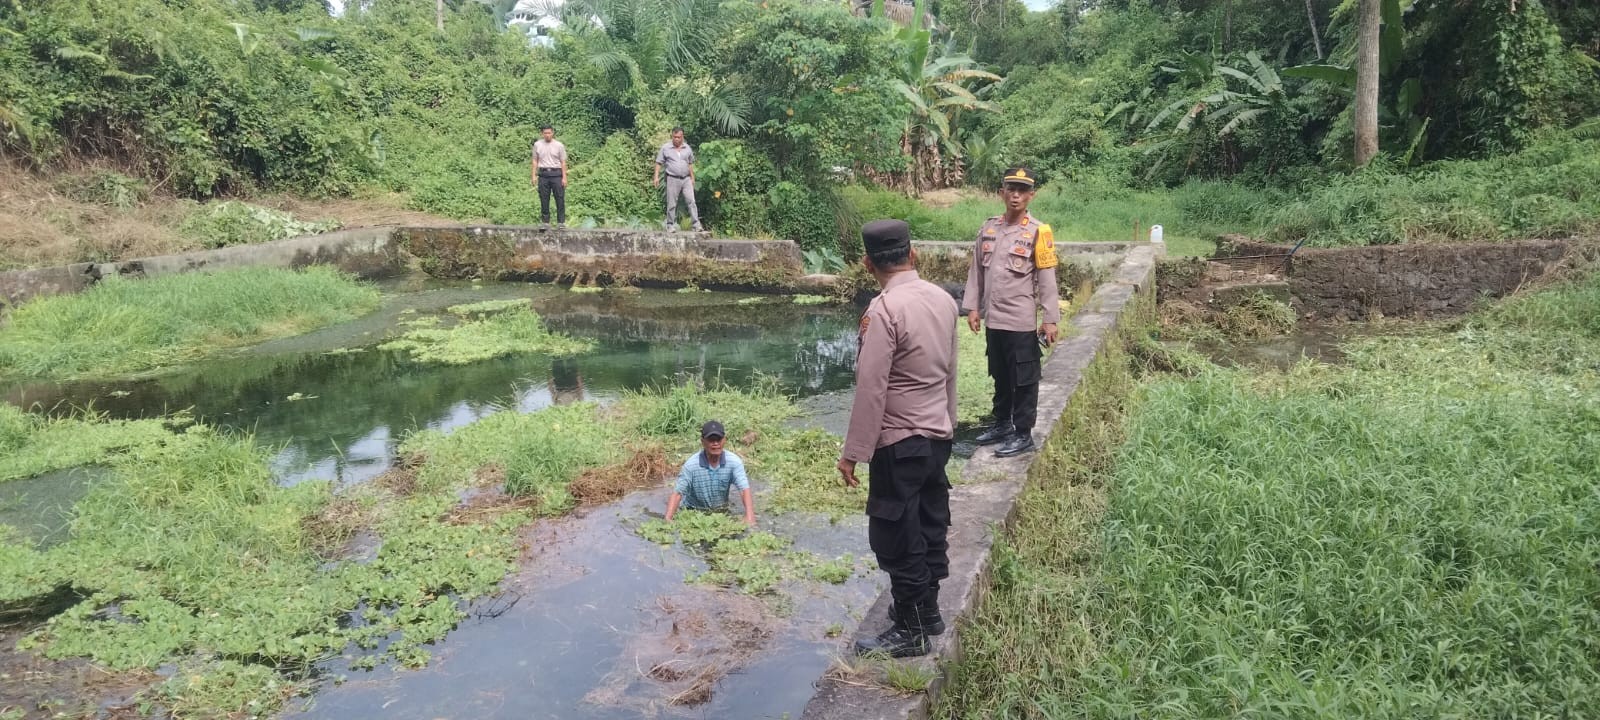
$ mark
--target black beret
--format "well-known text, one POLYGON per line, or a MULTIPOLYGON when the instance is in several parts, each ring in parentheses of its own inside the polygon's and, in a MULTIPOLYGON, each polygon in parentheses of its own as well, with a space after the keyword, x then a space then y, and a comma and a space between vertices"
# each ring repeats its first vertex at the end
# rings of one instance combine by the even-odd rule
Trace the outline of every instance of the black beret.
POLYGON ((911 238, 909 225, 902 220, 884 219, 867 222, 862 229, 862 237, 865 251, 869 254, 882 253, 901 249, 909 248, 911 238))

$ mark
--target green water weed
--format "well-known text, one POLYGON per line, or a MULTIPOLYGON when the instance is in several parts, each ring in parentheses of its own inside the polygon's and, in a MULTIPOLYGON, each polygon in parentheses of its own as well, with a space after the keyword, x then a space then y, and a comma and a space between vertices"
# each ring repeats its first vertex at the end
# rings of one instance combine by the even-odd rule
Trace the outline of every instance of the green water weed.
POLYGON ((498 300, 489 300, 449 306, 446 311, 451 314, 464 317, 476 315, 489 315, 514 310, 531 308, 530 300, 523 298, 511 298, 498 300))
POLYGON ((513 301, 488 301, 451 307, 451 311, 463 315, 487 315, 481 318, 468 320, 447 328, 427 327, 421 323, 398 338, 379 345, 380 349, 403 352, 416 363, 463 365, 510 355, 531 354, 564 357, 586 353, 594 348, 592 341, 573 338, 548 330, 539 316, 530 309, 524 311, 512 309, 528 305, 526 300, 513 301))

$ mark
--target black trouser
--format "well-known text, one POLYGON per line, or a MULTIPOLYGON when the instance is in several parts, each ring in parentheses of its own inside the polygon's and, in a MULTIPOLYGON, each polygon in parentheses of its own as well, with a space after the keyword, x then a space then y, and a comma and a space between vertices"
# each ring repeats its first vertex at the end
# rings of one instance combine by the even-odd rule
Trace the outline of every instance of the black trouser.
POLYGON ((566 223, 565 199, 565 187, 562 181, 562 173, 559 168, 551 169, 540 168, 538 172, 538 191, 540 202, 542 223, 550 223, 550 200, 553 193, 556 202, 557 212, 557 223, 566 223))
POLYGON ((921 601, 930 587, 948 576, 947 531, 950 524, 949 483, 945 470, 951 451, 951 441, 914 436, 876 450, 870 462, 869 491, 867 510, 869 517, 869 542, 880 567, 890 575, 892 597, 898 607, 911 607, 921 601))
POLYGON ((1030 432, 1035 425, 1042 352, 1035 332, 986 329, 988 372, 995 384, 992 409, 995 423, 1002 424, 1009 420, 1019 433, 1030 432))

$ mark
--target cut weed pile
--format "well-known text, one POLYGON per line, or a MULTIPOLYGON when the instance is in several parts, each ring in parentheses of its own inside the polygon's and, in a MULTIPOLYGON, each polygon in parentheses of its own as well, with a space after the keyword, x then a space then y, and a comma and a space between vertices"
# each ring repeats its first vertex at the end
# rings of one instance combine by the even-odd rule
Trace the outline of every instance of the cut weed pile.
MULTIPOLYGON (((1281 374, 1207 369, 1191 380, 1159 378, 1138 389, 1120 451, 1058 434, 1051 446, 1063 462, 1036 471, 1009 542, 999 549, 992 595, 965 638, 971 640, 941 710, 945 717, 1447 717, 1598 716, 1600 706, 1600 617, 1596 613, 1600 502, 1594 488, 1600 436, 1600 274, 1499 303, 1434 336, 1367 339, 1348 346, 1349 366, 1303 364, 1281 374)), ((1100 426, 1113 437, 1120 424, 1114 412, 1100 426)))
POLYGON ((438 323, 436 317, 420 318, 401 337, 382 344, 380 349, 404 351, 415 362, 437 364, 462 365, 515 354, 536 354, 560 357, 582 354, 593 349, 593 341, 575 339, 548 330, 527 300, 508 299, 453 306, 448 309, 450 313, 467 319, 448 327, 435 327, 438 323))
POLYGON ((79 294, 39 298, 25 304, 0 321, 0 377, 101 377, 142 371, 195 361, 223 349, 251 344, 273 337, 292 335, 357 316, 377 306, 380 293, 328 267, 312 267, 301 271, 255 268, 206 273, 194 272, 131 281, 112 276, 79 294))

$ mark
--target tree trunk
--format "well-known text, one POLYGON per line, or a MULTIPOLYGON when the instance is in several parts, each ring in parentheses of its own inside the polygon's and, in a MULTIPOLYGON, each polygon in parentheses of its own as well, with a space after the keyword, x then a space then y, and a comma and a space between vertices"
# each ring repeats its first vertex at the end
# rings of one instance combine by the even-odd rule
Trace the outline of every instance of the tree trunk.
POLYGON ((444 0, 436 0, 436 26, 438 31, 442 32, 444 29, 444 0))
POLYGON ((1319 61, 1325 59, 1317 24, 1316 16, 1314 10, 1313 0, 1305 0, 1305 4, 1307 12, 1309 25, 1316 55, 1319 61))
POLYGON ((1354 160, 1356 167, 1365 167, 1378 152, 1378 125, 1380 0, 1360 0, 1358 15, 1357 79, 1354 106, 1354 160))
POLYGON ((1225 5, 1225 12, 1224 25, 1222 37, 1222 51, 1224 55, 1230 50, 1233 19, 1233 0, 1226 0, 1225 5))

